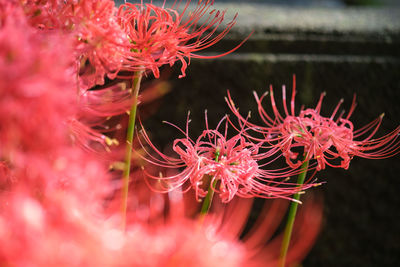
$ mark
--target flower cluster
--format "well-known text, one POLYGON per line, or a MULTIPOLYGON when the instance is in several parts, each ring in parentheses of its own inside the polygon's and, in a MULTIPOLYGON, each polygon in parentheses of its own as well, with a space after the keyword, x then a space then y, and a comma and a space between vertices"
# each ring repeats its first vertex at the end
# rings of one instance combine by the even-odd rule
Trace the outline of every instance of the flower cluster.
POLYGON ((223 135, 218 129, 225 118, 220 122, 215 130, 210 130, 206 119, 207 128, 195 141, 190 138, 188 132, 188 120, 185 132, 177 127, 186 137, 182 139, 176 139, 173 144, 173 150, 180 157, 176 158, 165 155, 155 148, 147 134, 143 131, 145 141, 157 155, 148 152, 147 161, 161 167, 179 169, 183 170, 175 174, 166 176, 152 174, 145 171, 145 176, 156 181, 156 190, 169 191, 181 186, 195 189, 197 198, 204 198, 210 190, 218 192, 222 201, 227 202, 231 201, 235 195, 242 197, 287 198, 294 200, 290 196, 312 186, 320 185, 308 178, 305 185, 289 182, 288 177, 305 172, 309 169, 322 170, 327 166, 348 169, 351 159, 355 156, 373 159, 385 158, 395 155, 400 152, 400 127, 379 138, 373 138, 381 123, 383 115, 356 131, 350 118, 356 107, 355 96, 347 116, 344 112, 338 114, 343 100, 339 102, 329 117, 324 117, 321 113, 322 103, 325 93, 321 95, 315 108, 301 108, 297 116, 295 110, 295 97, 296 93, 294 76, 290 106, 287 105, 285 85, 282 90, 282 104, 284 112, 280 113, 277 106, 272 85, 269 91, 261 96, 255 95, 259 114, 265 125, 258 125, 250 122, 248 117, 243 117, 236 107, 229 93, 226 99, 229 107, 239 122, 239 127, 235 126, 229 118, 223 135), (284 157, 288 166, 272 170, 264 170, 266 166, 280 157, 284 157), (269 115, 262 105, 264 99, 269 93, 273 115, 269 115), (228 121, 239 132, 234 136, 228 139, 227 132, 228 121), (304 169, 304 162, 311 162, 310 166, 304 169))
POLYGON ((350 118, 356 107, 355 96, 347 115, 343 113, 337 114, 344 99, 341 99, 330 116, 326 117, 321 115, 322 102, 326 93, 322 93, 315 108, 301 108, 297 116, 295 112, 295 100, 296 90, 294 76, 292 95, 290 101, 290 112, 286 99, 286 89, 283 85, 282 92, 284 113, 282 114, 278 111, 272 86, 270 88, 269 93, 273 116, 269 116, 261 104, 268 93, 268 91, 260 97, 255 94, 259 114, 265 125, 256 125, 250 122, 240 114, 229 94, 227 102, 231 110, 238 118, 239 123, 249 126, 254 134, 247 132, 246 136, 251 139, 258 140, 262 139, 272 146, 280 149, 288 165, 294 168, 298 167, 305 161, 315 160, 317 164, 316 169, 321 170, 327 166, 348 169, 351 159, 355 156, 372 159, 387 158, 400 152, 399 139, 400 127, 379 138, 373 138, 377 131, 383 118, 383 114, 373 121, 357 130, 355 130, 350 118), (297 152, 299 148, 302 153, 297 152))
POLYGON ((295 193, 316 185, 311 183, 303 186, 288 182, 288 178, 302 171, 301 169, 286 168, 266 170, 262 168, 272 162, 277 151, 273 149, 263 152, 259 151, 263 143, 255 143, 246 140, 244 133, 247 129, 242 129, 240 133, 230 138, 227 137, 228 121, 225 116, 220 122, 215 130, 207 128, 195 141, 189 137, 188 130, 189 119, 187 122, 186 133, 177 128, 185 134, 185 138, 174 140, 173 149, 180 158, 170 157, 157 150, 144 130, 142 132, 146 145, 150 146, 156 154, 148 153, 144 144, 143 147, 147 153, 147 161, 160 167, 176 169, 183 168, 181 172, 170 176, 154 175, 144 170, 146 177, 157 181, 155 190, 170 191, 182 186, 195 189, 197 199, 205 197, 210 190, 218 192, 222 202, 226 203, 232 200, 235 195, 246 198, 254 197, 271 198, 288 198, 295 193), (225 119, 225 134, 221 134, 219 129, 225 119), (271 157, 270 162, 262 162, 271 157))
POLYGON ((148 3, 126 3, 120 6, 118 12, 118 16, 121 27, 127 34, 129 39, 129 52, 125 53, 123 70, 132 71, 151 70, 155 77, 159 77, 159 67, 166 64, 172 65, 179 60, 182 64, 180 77, 184 77, 187 66, 186 57, 190 62, 190 58, 214 58, 223 56, 236 50, 245 40, 236 47, 229 51, 220 55, 212 56, 207 56, 195 54, 199 51, 209 47, 221 40, 230 30, 234 25, 236 21, 236 17, 219 33, 213 36, 224 19, 225 11, 221 12, 211 8, 214 2, 210 0, 198 1, 196 8, 187 15, 186 12, 191 1, 187 1, 181 13, 177 11, 179 4, 174 4, 171 8, 161 7, 148 3), (201 20, 203 24, 199 25, 201 20))

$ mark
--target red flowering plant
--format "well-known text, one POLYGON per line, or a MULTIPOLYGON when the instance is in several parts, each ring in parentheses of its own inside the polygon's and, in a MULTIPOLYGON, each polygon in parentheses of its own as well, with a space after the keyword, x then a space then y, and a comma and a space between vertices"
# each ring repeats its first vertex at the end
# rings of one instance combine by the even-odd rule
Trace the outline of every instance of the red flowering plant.
POLYGON ((303 162, 313 160, 317 162, 316 169, 321 170, 327 166, 347 169, 352 158, 356 156, 373 159, 385 158, 393 156, 400 152, 399 141, 400 126, 391 132, 379 138, 373 138, 381 124, 384 114, 382 114, 376 119, 356 131, 350 118, 356 107, 355 95, 347 116, 344 112, 337 114, 344 99, 341 99, 329 117, 325 117, 320 114, 323 100, 326 93, 322 93, 315 108, 307 108, 301 107, 299 114, 295 114, 295 97, 296 93, 295 82, 295 77, 293 77, 293 88, 290 103, 290 113, 287 105, 285 85, 282 89, 283 115, 278 111, 272 87, 260 97, 255 93, 255 97, 259 114, 265 125, 257 125, 249 123, 247 119, 240 114, 229 94, 227 100, 229 107, 238 118, 240 123, 252 127, 248 129, 256 133, 253 138, 248 130, 246 136, 253 140, 262 141, 269 145, 280 149, 285 157, 288 165, 294 168, 300 166, 303 162), (269 116, 263 107, 262 102, 269 92, 273 116, 269 116), (303 153, 294 152, 299 148, 303 148, 303 153), (263 136, 259 139, 259 133, 263 136))
POLYGON ((172 65, 177 61, 182 62, 181 75, 178 77, 184 77, 189 58, 214 58, 223 56, 236 50, 246 39, 236 47, 229 51, 219 55, 213 56, 198 55, 197 52, 209 47, 221 40, 230 30, 234 25, 236 21, 236 17, 219 33, 213 36, 223 21, 225 16, 225 11, 212 10, 213 0, 198 1, 195 9, 188 14, 186 14, 191 1, 187 1, 181 12, 178 12, 180 2, 174 1, 172 8, 166 8, 165 3, 160 7, 150 3, 126 3, 120 6, 118 13, 119 20, 121 27, 127 33, 129 40, 129 52, 125 54, 125 58, 123 70, 138 71, 151 70, 155 77, 159 77, 159 67, 166 64, 172 65), (200 20, 206 21, 199 25, 200 20))
MULTIPOLYGON (((298 116, 295 112, 295 106, 296 84, 294 75, 292 93, 290 101, 290 110, 287 104, 286 93, 286 87, 282 86, 282 105, 285 113, 280 113, 277 107, 272 86, 269 90, 260 97, 254 93, 258 109, 263 125, 258 125, 249 122, 247 118, 241 115, 235 105, 229 93, 226 101, 230 109, 236 116, 241 127, 248 127, 244 135, 251 140, 264 143, 268 147, 272 149, 279 149, 286 160, 287 164, 293 168, 301 167, 303 171, 299 176, 297 183, 301 185, 304 183, 307 171, 314 168, 318 171, 325 169, 326 165, 332 167, 348 169, 351 159, 355 156, 372 159, 388 158, 400 153, 400 126, 391 132, 379 138, 373 139, 381 123, 384 114, 356 131, 350 118, 356 107, 355 95, 349 111, 346 116, 344 112, 337 114, 344 99, 341 99, 329 117, 321 116, 322 101, 326 93, 322 93, 315 108, 307 108, 301 107, 298 116), (263 100, 269 93, 273 116, 268 115, 262 104, 263 100), (311 161, 316 161, 315 165, 309 166, 311 161)), ((284 241, 282 245, 280 266, 285 266, 285 260, 298 203, 293 202, 289 212, 290 216, 286 225, 284 241)), ((294 199, 299 200, 301 195, 295 194, 294 199)))
MULTIPOLYGON (((280 244, 287 242, 287 235, 273 237, 285 212, 288 201, 300 202, 298 195, 319 183, 306 175, 308 161, 315 159, 310 168, 322 169, 336 158, 343 159, 339 166, 346 167, 353 156, 376 158, 391 156, 398 152, 398 129, 382 138, 372 139, 381 122, 382 117, 355 132, 349 119, 355 104, 347 115, 336 116, 339 104, 329 119, 320 115, 322 97, 315 109, 302 109, 297 117, 294 112, 294 91, 290 114, 285 103, 285 116, 277 111, 271 88, 274 118, 268 116, 261 105, 264 95, 256 100, 265 126, 256 125, 240 115, 229 97, 228 105, 239 119, 239 127, 235 126, 229 116, 224 116, 215 128, 210 128, 206 117, 206 129, 194 140, 189 135, 189 118, 184 131, 170 123, 184 135, 173 141, 173 155, 158 150, 144 129, 134 137, 137 106, 150 102, 169 91, 167 83, 150 83, 147 90, 140 91, 142 78, 163 76, 159 69, 164 65, 174 65, 178 60, 182 65, 180 78, 184 77, 191 58, 216 58, 235 51, 247 38, 227 52, 213 56, 197 54, 223 39, 236 22, 236 16, 224 26, 225 12, 213 9, 214 1, 198 0, 193 7, 190 1, 176 1, 168 8, 165 0, 160 7, 152 3, 126 3, 117 8, 112 0, 42 0, 0 0, 0 242, 8 245, 0 247, 0 265, 80 266, 276 266, 283 259, 279 254, 280 244), (260 212, 254 227, 246 231, 254 198, 271 199, 260 212), (307 152, 305 159, 299 161, 297 151, 300 146, 307 152), (290 179, 295 175, 301 175, 304 181, 295 182, 290 179), (232 135, 232 128, 239 130, 232 135), (364 136, 360 141, 351 141, 364 136)), ((306 201, 295 229, 295 240, 287 258, 288 263, 298 263, 311 247, 318 233, 321 221, 321 206, 319 201, 306 201)))
MULTIPOLYGON (((202 56, 195 53, 209 47, 221 40, 230 30, 235 23, 236 17, 219 33, 215 33, 223 21, 225 13, 212 9, 214 1, 198 1, 193 11, 186 15, 191 1, 188 0, 180 13, 178 10, 181 2, 174 1, 171 8, 167 8, 165 0, 161 6, 156 6, 151 3, 126 3, 120 6, 117 15, 119 24, 128 37, 129 41, 126 46, 129 51, 125 53, 119 78, 132 79, 131 99, 132 103, 129 113, 129 118, 126 137, 126 149, 123 174, 123 186, 124 198, 127 199, 132 153, 132 147, 139 92, 143 75, 148 71, 152 71, 155 77, 159 78, 159 68, 167 64, 171 66, 178 60, 182 63, 181 73, 180 77, 184 77, 188 63, 185 61, 191 58, 216 58, 230 53, 237 49, 244 41, 228 52, 214 56, 202 56), (205 22, 198 23, 206 16, 205 22)), ((126 210, 126 200, 123 204, 122 210, 126 210)))

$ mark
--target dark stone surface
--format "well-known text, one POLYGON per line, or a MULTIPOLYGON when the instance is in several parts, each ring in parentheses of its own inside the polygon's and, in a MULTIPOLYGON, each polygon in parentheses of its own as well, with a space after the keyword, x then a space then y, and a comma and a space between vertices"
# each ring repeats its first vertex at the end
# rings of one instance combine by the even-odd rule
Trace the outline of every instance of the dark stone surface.
MULTIPOLYGON (((177 137, 181 137, 175 129, 159 122, 166 120, 184 128, 188 109, 191 111, 191 131, 194 137, 204 129, 204 109, 208 110, 210 125, 214 126, 228 110, 224 100, 226 89, 230 91, 244 115, 249 109, 256 113, 252 91, 263 92, 272 83, 279 93, 280 85, 285 84, 290 88, 293 74, 297 74, 298 102, 310 106, 315 105, 321 92, 328 92, 321 112, 326 115, 330 114, 339 100, 344 97, 344 108, 348 110, 354 93, 357 94, 358 105, 352 119, 357 129, 385 112, 385 117, 377 137, 392 130, 400 124, 400 26, 398 9, 304 10, 269 9, 268 7, 240 6, 241 19, 235 32, 211 52, 225 51, 241 41, 253 26, 257 30, 247 44, 234 54, 215 60, 193 60, 187 71, 187 78, 172 80, 173 91, 164 98, 158 112, 150 121, 146 121, 146 127, 153 133, 160 144, 165 144, 177 137), (303 13, 304 20, 298 21, 292 17, 303 13), (265 14, 265 19, 258 19, 258 14, 265 14)), ((384 160, 353 159, 349 170, 328 169, 318 174, 320 180, 328 182, 322 188, 325 198, 323 230, 314 248, 304 262, 304 266, 400 266, 400 213, 398 209, 400 205, 400 156, 384 160)), ((176 68, 173 77, 178 77, 180 68, 176 68)))

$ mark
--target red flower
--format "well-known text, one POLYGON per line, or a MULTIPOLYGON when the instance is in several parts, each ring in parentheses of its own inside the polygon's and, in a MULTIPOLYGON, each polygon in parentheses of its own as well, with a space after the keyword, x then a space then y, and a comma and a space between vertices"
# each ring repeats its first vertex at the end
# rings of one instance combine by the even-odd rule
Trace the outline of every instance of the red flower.
POLYGON ((223 202, 230 202, 235 195, 246 198, 252 197, 273 198, 282 198, 291 199, 290 195, 312 186, 312 184, 305 185, 300 187, 296 184, 285 182, 286 178, 298 173, 300 171, 287 168, 263 171, 262 167, 275 160, 279 155, 269 162, 263 163, 261 161, 273 156, 277 150, 271 150, 261 153, 259 149, 261 145, 246 141, 245 137, 239 134, 227 139, 227 123, 224 136, 218 129, 224 118, 215 130, 207 129, 194 141, 188 136, 188 126, 184 138, 175 140, 173 144, 173 150, 178 154, 180 158, 172 158, 158 151, 151 142, 145 131, 143 131, 143 136, 146 142, 162 159, 156 158, 146 151, 148 155, 147 161, 161 167, 177 169, 184 168, 179 173, 165 177, 152 175, 145 170, 146 176, 160 182, 156 184, 161 192, 169 191, 185 185, 190 181, 189 187, 195 188, 197 199, 203 197, 207 194, 209 186, 220 195, 223 202))
POLYGON ((187 66, 190 62, 190 58, 214 58, 223 56, 236 50, 245 40, 240 44, 228 52, 214 56, 203 56, 195 53, 209 47, 220 41, 230 30, 234 25, 236 21, 236 15, 232 21, 228 23, 226 28, 219 33, 213 36, 224 19, 225 11, 220 12, 214 9, 210 9, 214 2, 209 0, 205 1, 198 1, 196 8, 187 15, 186 12, 191 1, 189 0, 185 5, 182 12, 178 14, 176 3, 171 8, 159 7, 150 3, 143 4, 143 1, 139 4, 126 3, 120 6, 118 14, 121 27, 126 31, 129 39, 129 51, 126 55, 123 70, 136 71, 146 69, 151 70, 156 77, 159 77, 159 67, 165 64, 173 65, 178 60, 182 62, 181 75, 178 77, 184 77, 187 66), (199 25, 200 20, 205 22, 199 25))
POLYGON ((330 117, 325 117, 320 114, 322 103, 325 93, 322 93, 316 107, 305 109, 302 107, 298 115, 295 114, 295 97, 296 93, 294 76, 293 81, 293 89, 290 104, 290 112, 286 99, 286 90, 284 85, 282 90, 284 114, 282 114, 278 111, 275 100, 272 85, 269 92, 271 104, 274 115, 270 117, 262 106, 263 99, 267 96, 268 91, 260 97, 255 94, 259 114, 265 125, 266 126, 260 126, 250 123, 238 113, 238 109, 236 109, 230 96, 227 101, 230 108, 239 119, 240 123, 245 124, 255 130, 254 133, 262 134, 262 138, 249 134, 245 134, 249 137, 258 141, 263 141, 271 145, 280 149, 285 157, 287 162, 291 167, 296 168, 304 161, 313 159, 317 161, 317 170, 325 169, 326 165, 333 167, 348 168, 351 159, 356 156, 373 159, 386 158, 399 153, 400 143, 399 135, 400 131, 400 127, 382 137, 374 139, 373 138, 379 127, 383 118, 383 114, 373 121, 358 130, 354 130, 353 123, 349 120, 356 106, 355 97, 347 115, 343 112, 338 115, 337 114, 343 100, 340 100, 330 117), (298 148, 302 149, 305 158, 299 158, 298 148))

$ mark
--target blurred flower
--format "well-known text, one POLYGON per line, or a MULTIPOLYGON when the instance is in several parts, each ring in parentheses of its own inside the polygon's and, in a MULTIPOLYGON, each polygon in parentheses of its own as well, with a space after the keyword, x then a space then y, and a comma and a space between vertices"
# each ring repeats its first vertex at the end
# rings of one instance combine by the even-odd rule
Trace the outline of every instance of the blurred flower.
MULTIPOLYGON (((279 232, 279 226, 285 218, 285 212, 289 202, 280 199, 276 199, 269 203, 265 203, 258 215, 254 223, 247 233, 245 229, 247 221, 240 220, 235 222, 235 220, 242 211, 237 207, 233 207, 226 213, 230 215, 222 223, 221 235, 224 235, 224 231, 234 233, 237 231, 237 235, 241 234, 243 237, 243 243, 246 248, 248 258, 246 266, 261 267, 269 266, 272 267, 278 266, 283 234, 279 232)), ((301 263, 314 245, 320 231, 323 216, 322 211, 323 206, 321 198, 311 192, 307 194, 304 199, 304 203, 299 208, 294 227, 291 242, 287 256, 286 263, 289 266, 295 266, 301 263)), ((251 213, 254 214, 254 209, 251 213)))
POLYGON ((121 231, 117 216, 106 218, 100 213, 95 213, 76 198, 77 195, 67 191, 54 190, 39 198, 20 188, 7 195, 0 195, 0 241, 8 246, 0 246, 0 262, 5 265, 25 266, 29 265, 40 266, 147 266, 151 267, 180 266, 197 266, 201 267, 222 266, 230 267, 242 266, 245 255, 245 247, 236 240, 228 240, 217 234, 210 235, 197 222, 182 218, 157 225, 150 225, 138 223, 131 224, 125 233, 121 231))
MULTIPOLYGON (((254 267, 269 266, 274 267, 278 265, 280 249, 283 235, 280 231, 281 222, 284 220, 289 201, 281 199, 268 200, 251 198, 235 198, 228 203, 222 203, 218 198, 213 201, 213 209, 205 216, 199 214, 201 204, 195 200, 195 191, 185 193, 179 188, 162 195, 151 190, 142 182, 135 179, 135 184, 130 189, 130 209, 127 216, 131 218, 127 228, 127 235, 132 246, 130 255, 134 255, 136 250, 141 257, 137 257, 135 262, 142 266, 245 266, 254 267)), ((304 196, 304 204, 300 206, 288 255, 288 264, 293 265, 302 261, 314 244, 320 230, 322 219, 322 200, 314 191, 304 196)), ((120 205, 115 205, 117 211, 120 205)))
POLYGON ((125 248, 125 235, 109 221, 105 219, 74 197, 78 196, 67 191, 53 190, 40 198, 20 188, 1 199, 0 212, 0 241, 8 244, 0 247, 0 261, 3 265, 10 266, 132 266, 129 258, 123 255, 131 255, 125 248))
POLYGON ((302 162, 314 159, 317 163, 317 171, 329 166, 347 169, 352 158, 356 156, 373 159, 386 158, 395 155, 400 152, 400 127, 379 138, 373 139, 383 119, 383 114, 373 121, 357 130, 354 130, 353 123, 349 120, 356 106, 355 96, 347 116, 343 113, 337 114, 344 99, 340 100, 330 117, 325 117, 320 114, 322 103, 325 93, 322 93, 315 108, 301 108, 299 115, 295 115, 295 97, 296 93, 294 76, 292 94, 290 102, 290 113, 286 98, 286 90, 284 85, 282 90, 284 115, 278 111, 275 100, 272 85, 269 92, 271 104, 274 117, 269 116, 262 106, 263 99, 267 96, 268 91, 260 97, 255 93, 259 114, 265 125, 260 126, 248 122, 238 111, 229 94, 227 101, 230 108, 239 119, 240 124, 244 124, 254 129, 255 136, 246 132, 246 136, 258 142, 264 142, 280 149, 291 167, 296 168, 300 166, 302 162), (303 150, 304 157, 300 154, 297 152, 299 148, 303 150))
POLYGON ((68 121, 73 119, 78 109, 75 87, 71 79, 72 75, 71 66, 73 60, 70 56, 67 43, 71 41, 68 37, 57 32, 45 34, 29 26, 26 22, 24 15, 17 9, 11 9, 0 30, 0 141, 2 145, 0 149, 0 159, 7 168, 9 173, 8 177, 13 177, 14 186, 24 186, 41 195, 56 188, 68 189, 80 196, 82 200, 94 199, 98 200, 108 193, 109 188, 106 184, 108 177, 104 168, 88 154, 73 145, 71 141, 70 132, 68 121))
POLYGON ((129 40, 129 52, 125 54, 123 70, 130 71, 151 70, 157 79, 159 76, 159 67, 166 64, 172 65, 179 60, 182 64, 180 77, 184 77, 187 66, 190 62, 190 58, 214 58, 223 56, 236 50, 245 40, 240 44, 231 50, 222 54, 213 56, 203 56, 195 53, 209 47, 220 41, 230 30, 234 25, 236 21, 236 15, 221 32, 213 36, 224 19, 225 11, 220 12, 214 9, 210 9, 214 2, 210 0, 202 1, 198 1, 194 10, 187 14, 186 13, 191 1, 186 2, 181 13, 178 12, 179 4, 176 5, 176 0, 171 8, 164 7, 165 3, 160 7, 149 3, 143 3, 143 1, 139 4, 125 3, 119 7, 118 15, 121 28, 127 33, 129 40))
MULTIPOLYGON (((125 151, 125 131, 127 124, 127 114, 131 107, 132 99, 128 81, 120 82, 116 81, 95 89, 80 92, 79 97, 77 114, 72 118, 68 122, 74 141, 86 150, 106 160, 109 164, 113 162, 119 161, 123 158, 125 151)), ((143 90, 139 97, 138 102, 141 106, 141 119, 145 119, 156 111, 159 104, 159 99, 170 91, 170 85, 163 77, 152 81, 143 83, 143 90)), ((135 159, 132 159, 133 166, 135 159)))
MULTIPOLYGON (((237 266, 261 267, 269 266, 274 267, 278 265, 283 233, 279 232, 281 224, 285 217, 289 201, 281 199, 268 200, 252 198, 248 199, 242 198, 235 198, 228 203, 223 203, 216 198, 212 211, 205 217, 198 217, 201 204, 194 200, 194 191, 184 193, 178 189, 164 195, 164 206, 160 210, 159 196, 154 192, 150 192, 143 186, 139 185, 132 197, 137 196, 137 192, 143 190, 142 195, 148 198, 146 207, 152 210, 157 206, 158 214, 158 221, 153 215, 148 228, 156 239, 159 240, 177 239, 177 245, 173 245, 171 249, 175 251, 173 258, 178 261, 172 261, 164 260, 174 266, 197 266, 196 261, 207 266, 237 266), (225 261, 221 263, 215 255, 225 256, 225 261), (180 248, 181 241, 186 239, 186 248, 180 248), (186 230, 192 231, 193 237, 186 237, 186 230), (197 222, 190 221, 183 218, 197 218, 197 222), (214 242, 211 252, 208 245, 214 242), (179 232, 178 227, 182 227, 182 233, 179 232), (170 234, 162 232, 169 230, 170 234), (182 262, 188 264, 178 264, 182 262)), ((290 266, 301 262, 313 246, 319 233, 322 221, 322 200, 314 191, 304 196, 304 203, 299 208, 297 222, 294 227, 293 238, 289 250, 287 262, 290 266)), ((137 224, 132 224, 127 233, 131 233, 137 224)), ((145 238, 139 238, 146 245, 149 240, 145 238)), ((141 255, 147 255, 145 246, 141 255)), ((154 248, 148 250, 154 252, 154 248)), ((167 247, 165 251, 171 251, 167 247)))
POLYGON ((145 227, 138 225, 131 226, 127 234, 131 251, 133 250, 136 255, 133 259, 133 266, 150 266, 163 267, 188 266, 211 267, 216 266, 237 267, 245 265, 246 252, 244 246, 236 240, 230 240, 225 238, 217 233, 211 234, 196 221, 184 220, 167 221, 164 225, 149 227, 145 227))
MULTIPOLYGON (((104 215, 102 210, 91 206, 95 201, 82 201, 83 192, 78 193, 74 191, 54 188, 41 195, 37 194, 30 186, 20 184, 9 191, 0 193, 0 241, 8 246, 0 246, 0 260, 1 264, 23 266, 30 264, 41 266, 169 266, 253 266, 276 266, 279 253, 280 235, 273 237, 285 213, 288 201, 274 200, 255 212, 257 220, 250 227, 246 227, 253 204, 253 199, 235 199, 223 208, 218 201, 215 211, 202 220, 185 219, 186 209, 198 204, 181 192, 175 191, 169 195, 169 202, 165 201, 159 209, 157 223, 151 224, 145 221, 137 221, 129 223, 125 233, 120 230, 120 217, 114 214, 104 215)), ((301 209, 295 229, 293 246, 289 249, 288 263, 296 263, 303 259, 313 243, 319 231, 322 212, 320 200, 307 199, 301 209)), ((148 209, 160 204, 153 200, 160 195, 154 194, 146 194, 149 198, 148 209)), ((96 186, 93 182, 86 179, 87 175, 80 175, 82 182, 96 186)), ((136 193, 142 190, 146 191, 147 187, 138 187, 136 193)), ((251 215, 254 221, 254 210, 251 215)))
POLYGON ((179 158, 170 157, 157 150, 144 130, 142 132, 145 141, 160 158, 155 157, 148 151, 145 160, 162 168, 171 168, 175 169, 184 168, 178 173, 167 177, 153 175, 144 169, 145 176, 158 182, 154 189, 164 192, 172 190, 185 185, 190 181, 189 187, 195 188, 197 199, 205 197, 210 187, 219 194, 223 202, 230 202, 235 195, 242 197, 282 198, 291 199, 290 195, 314 185, 310 184, 302 186, 293 183, 287 182, 287 178, 298 173, 300 171, 287 168, 267 170, 261 168, 275 160, 265 163, 260 162, 274 155, 277 150, 271 150, 261 153, 259 149, 261 145, 246 141, 245 137, 240 134, 247 129, 242 129, 240 133, 231 138, 227 138, 228 122, 225 123, 225 135, 220 133, 219 128, 225 116, 214 130, 209 129, 206 118, 206 130, 194 141, 188 136, 188 119, 185 132, 177 127, 186 137, 182 139, 176 139, 173 144, 173 150, 178 154, 179 158))
POLYGON ((3 158, 6 153, 10 157, 24 151, 46 152, 50 149, 64 144, 68 141, 65 122, 70 117, 74 116, 76 109, 76 93, 72 78, 73 73, 71 69, 73 62, 68 44, 71 40, 66 36, 56 32, 45 34, 29 26, 24 16, 18 8, 10 8, 0 30, 0 143, 1 141, 0 153, 3 158), (51 138, 48 137, 51 131, 51 138))

